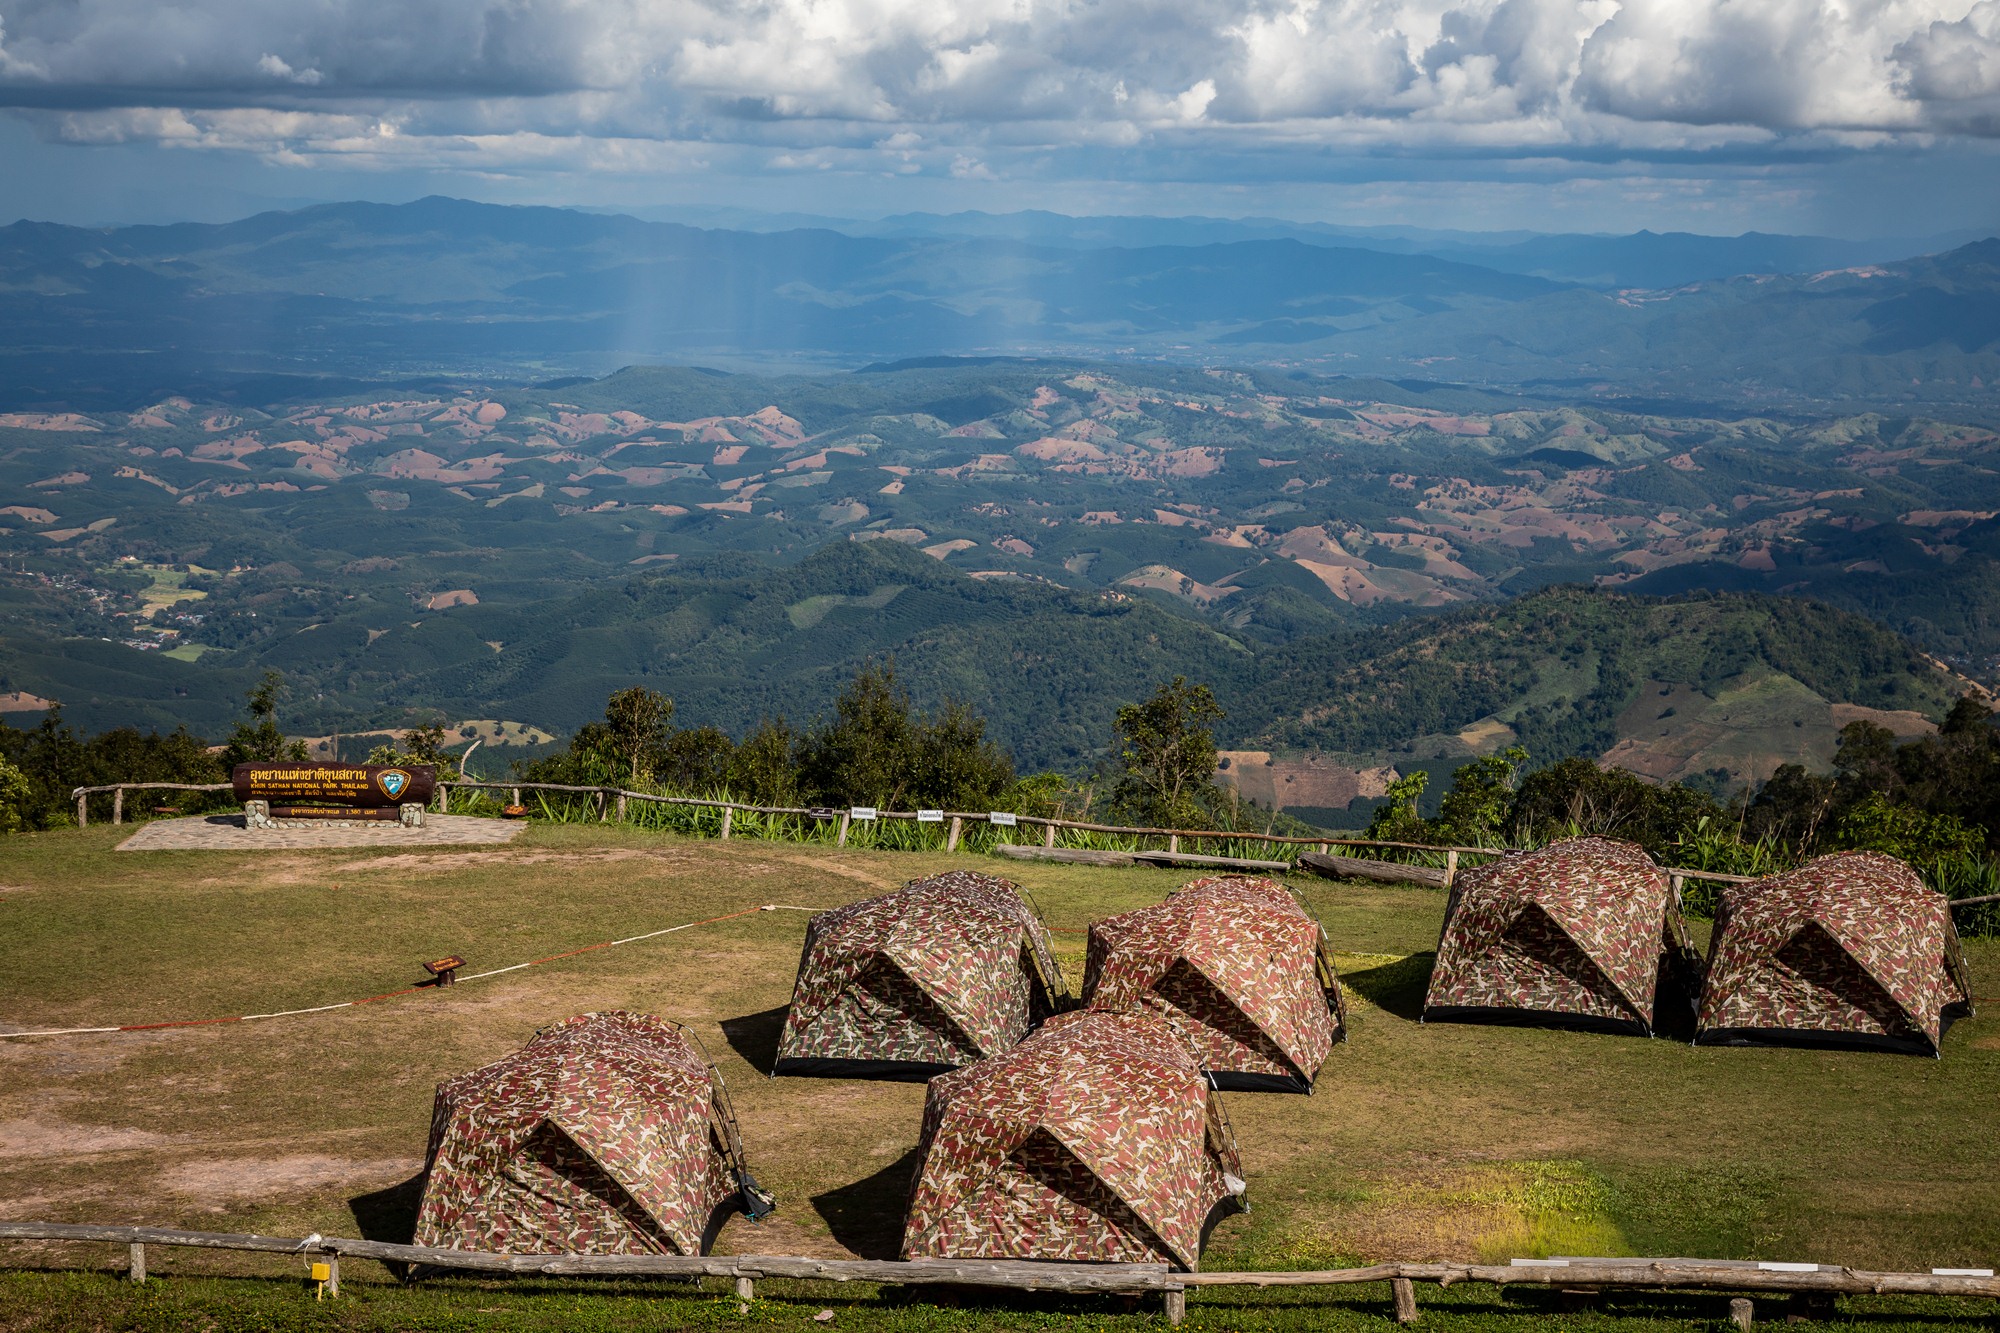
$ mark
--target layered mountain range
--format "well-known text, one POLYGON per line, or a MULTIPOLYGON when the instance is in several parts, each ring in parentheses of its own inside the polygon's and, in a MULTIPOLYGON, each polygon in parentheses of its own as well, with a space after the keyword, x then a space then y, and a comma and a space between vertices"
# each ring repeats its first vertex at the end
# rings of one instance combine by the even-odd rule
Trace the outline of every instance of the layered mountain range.
POLYGON ((1980 240, 1922 258, 1883 253, 1898 247, 1793 237, 1476 237, 1447 233, 1353 235, 1294 225, 1119 219, 892 220, 855 229, 722 230, 571 211, 428 199, 406 205, 332 204, 225 224, 87 229, 26 222, 0 229, 0 407, 130 409, 176 393, 271 399, 300 388, 266 376, 587 375, 645 359, 846 366, 919 354, 1108 356, 1213 364, 1282 363, 1309 369, 1506 385, 1573 399, 1667 399, 1679 404, 1908 405, 1986 414, 2000 361, 2000 241, 1980 240))

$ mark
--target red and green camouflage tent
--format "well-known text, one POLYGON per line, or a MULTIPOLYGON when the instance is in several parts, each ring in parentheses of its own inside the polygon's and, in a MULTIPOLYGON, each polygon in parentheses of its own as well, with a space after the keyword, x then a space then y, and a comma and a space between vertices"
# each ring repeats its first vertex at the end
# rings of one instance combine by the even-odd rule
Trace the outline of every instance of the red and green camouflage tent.
POLYGON ((1820 857, 1789 872, 1725 889, 1718 910, 1696 1040, 1714 1043, 1769 1041, 1869 1046, 1936 1055, 1944 1026, 1950 1019, 1971 1013, 1972 992, 1948 902, 1902 861, 1878 852, 1848 852, 1820 857))
POLYGON ((1658 1022, 1663 963, 1690 997, 1697 983, 1698 965, 1670 879, 1639 846, 1620 841, 1586 836, 1507 856, 1459 874, 1454 883, 1423 1012, 1425 1020, 1529 1020, 1652 1034, 1658 1022))
POLYGON ((921 1167, 913 1183, 903 1246, 904 1258, 970 1258, 1165 1263, 1193 1271, 1212 1222, 1241 1207, 1241 1164, 1228 1122, 1189 1045, 1167 1020, 1150 1012, 1081 1011, 1053 1018, 1013 1049, 934 1079, 929 1085, 920 1147, 921 1167))
POLYGON ((773 1207, 746 1171, 724 1088, 706 1057, 679 1026, 651 1016, 612 1011, 586 1014, 542 1028, 528 1044, 497 1063, 442 1083, 436 1092, 423 1193, 415 1233, 416 1244, 495 1252, 578 1254, 703 1254, 729 1213, 739 1208, 759 1218, 773 1207))
POLYGON ((913 881, 901 890, 815 915, 811 919, 773 1073, 920 1079, 1006 1050, 1068 1000, 1046 928, 1011 881, 964 870, 913 881))
POLYGON ((1175 1021, 1196 1048, 1203 1065, 1219 1088, 1310 1092, 1318 1070, 1344 1031, 1344 1009, 1330 950, 1319 924, 1284 885, 1266 878, 1224 876, 1194 880, 1161 903, 1095 922, 1090 928, 1083 1004, 1112 1011, 1153 1010, 1175 1021))

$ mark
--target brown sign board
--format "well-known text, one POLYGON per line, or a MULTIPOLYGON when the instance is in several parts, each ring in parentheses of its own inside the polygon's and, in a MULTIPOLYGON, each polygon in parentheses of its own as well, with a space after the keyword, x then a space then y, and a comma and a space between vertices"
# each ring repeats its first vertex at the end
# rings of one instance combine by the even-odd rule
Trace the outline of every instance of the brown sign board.
POLYGON ((436 790, 436 768, 428 765, 396 766, 256 761, 235 766, 231 778, 234 795, 239 801, 262 800, 275 804, 320 803, 356 808, 375 808, 427 803, 436 790))

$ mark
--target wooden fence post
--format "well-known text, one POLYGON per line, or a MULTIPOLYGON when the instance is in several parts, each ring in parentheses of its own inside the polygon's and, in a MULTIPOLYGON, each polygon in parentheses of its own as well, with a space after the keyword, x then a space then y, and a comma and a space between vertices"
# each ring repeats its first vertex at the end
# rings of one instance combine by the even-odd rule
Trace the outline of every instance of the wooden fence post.
POLYGON ((621 790, 616 799, 616 821, 623 823, 627 820, 628 796, 621 790))
POLYGON ((755 1280, 747 1276, 738 1276, 735 1280, 735 1291, 739 1299, 747 1302, 755 1299, 755 1280))
POLYGON ((117 825, 122 823, 122 811, 124 788, 120 786, 113 791, 112 824, 117 825))
POLYGON ((1409 1278, 1393 1278, 1391 1283, 1394 1303, 1395 1319, 1400 1324, 1411 1324, 1417 1321, 1418 1313, 1413 1283, 1409 1278))
POLYGON ((720 834, 721 839, 726 840, 731 837, 733 820, 733 808, 725 806, 723 810, 720 834))
POLYGON ((954 815, 950 820, 945 851, 949 853, 954 852, 958 849, 962 831, 962 817, 954 815))
POLYGON ((837 838, 837 845, 844 848, 846 846, 851 820, 851 812, 841 814, 837 838))
POLYGON ((1185 1317, 1185 1288, 1171 1287, 1164 1292, 1164 1313, 1170 1325, 1180 1325, 1185 1317))
POLYGON ((324 1257, 328 1267, 329 1276, 326 1285, 327 1295, 336 1298, 340 1295, 340 1256, 337 1250, 324 1251, 324 1257))
POLYGON ((515 806, 521 806, 521 791, 519 787, 513 787, 511 795, 511 804, 515 806))
POLYGON ((437 788, 438 808, 440 814, 449 814, 449 784, 440 783, 437 788))
POLYGON ((1056 846, 1057 827, 1054 821, 1049 821, 1045 826, 1043 847, 1052 848, 1056 846))
POLYGON ((81 793, 76 796, 77 805, 76 822, 79 829, 87 827, 87 807, 88 795, 81 793))
POLYGON ((1446 861, 1444 887, 1449 889, 1454 881, 1458 865, 1458 851, 1449 849, 1446 854, 1446 861))
POLYGON ((1179 849, 1179 833, 1169 833, 1168 842, 1168 849, 1169 853, 1178 853, 1179 849))
POLYGON ((129 1247, 129 1263, 128 1274, 130 1282, 143 1284, 147 1277, 145 1245, 141 1243, 131 1243, 129 1247))
POLYGON ((1754 1306, 1751 1299, 1739 1297, 1729 1301, 1729 1317, 1736 1327, 1747 1332, 1751 1329, 1754 1321, 1754 1306))

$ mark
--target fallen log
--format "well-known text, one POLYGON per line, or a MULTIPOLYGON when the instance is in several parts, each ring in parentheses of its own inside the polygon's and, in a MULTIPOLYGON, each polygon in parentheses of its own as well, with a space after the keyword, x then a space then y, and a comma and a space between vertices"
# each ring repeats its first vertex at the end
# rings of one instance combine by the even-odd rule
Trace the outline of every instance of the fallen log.
POLYGON ((1134 861, 1163 866, 1178 866, 1283 873, 1291 869, 1290 863, 1282 861, 1203 855, 1173 851, 1144 851, 1131 854, 1134 861))
POLYGON ((1303 852, 1297 859, 1299 865, 1321 876, 1339 879, 1366 879, 1384 882, 1413 883, 1440 889, 1447 887, 1447 873, 1444 869, 1315 852, 1303 852))
POLYGON ((991 850, 996 854, 1012 859, 1110 866, 1130 866, 1135 863, 1133 854, 1126 852, 1008 844, 996 844, 991 850))

